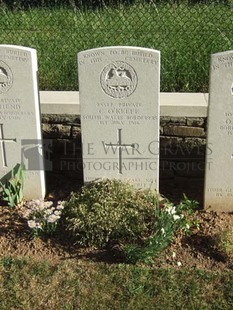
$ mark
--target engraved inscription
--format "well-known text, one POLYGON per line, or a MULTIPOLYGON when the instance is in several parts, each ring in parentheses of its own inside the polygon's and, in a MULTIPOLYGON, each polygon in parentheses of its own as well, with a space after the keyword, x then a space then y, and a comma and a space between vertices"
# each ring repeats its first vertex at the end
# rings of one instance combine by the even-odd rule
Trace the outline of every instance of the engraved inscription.
POLYGON ((111 97, 116 98, 125 98, 131 95, 136 89, 138 80, 137 75, 134 69, 130 65, 125 62, 119 61, 115 61, 104 68, 101 74, 100 79, 101 86, 105 93, 111 97))
POLYGON ((0 61, 0 94, 7 92, 11 87, 13 82, 13 76, 11 71, 8 65, 2 61, 0 61))
POLYGON ((24 110, 24 100, 23 100, 19 98, 0 98, 0 123, 1 121, 14 120, 21 120, 23 116, 30 117, 32 117, 36 114, 32 111, 24 110))
POLYGON ((133 51, 122 49, 118 49, 120 50, 100 51, 88 52, 84 54, 83 55, 83 59, 79 59, 79 65, 81 66, 85 64, 85 63, 94 64, 102 62, 105 55, 105 57, 109 56, 111 57, 113 56, 118 57, 118 56, 124 61, 127 63, 130 62, 142 63, 148 65, 158 65, 158 60, 156 56, 149 52, 135 51, 133 51))
POLYGON ((224 115, 225 117, 223 119, 224 124, 220 124, 220 127, 219 127, 221 131, 225 131, 226 132, 228 136, 232 136, 233 134, 233 113, 231 112, 225 112, 224 115))
POLYGON ((233 197, 233 188, 227 187, 229 188, 207 188, 207 192, 214 196, 215 197, 226 198, 226 197, 230 198, 228 197, 233 197))
POLYGON ((17 50, 13 50, 9 49, 10 50, 0 50, 0 58, 7 61, 9 60, 10 61, 25 62, 29 61, 30 54, 26 51, 17 50))
POLYGON ((215 70, 217 70, 221 68, 229 68, 233 67, 233 55, 227 55, 225 56, 220 56, 216 59, 212 65, 212 69, 215 70))
POLYGON ((140 125, 144 121, 148 122, 150 121, 152 122, 157 121, 158 118, 157 115, 149 115, 143 108, 143 104, 139 102, 131 102, 119 101, 117 102, 111 101, 107 102, 96 102, 96 110, 93 109, 91 114, 84 114, 80 117, 84 120, 93 121, 97 121, 101 125, 105 125, 109 124, 122 126, 123 125, 140 125))

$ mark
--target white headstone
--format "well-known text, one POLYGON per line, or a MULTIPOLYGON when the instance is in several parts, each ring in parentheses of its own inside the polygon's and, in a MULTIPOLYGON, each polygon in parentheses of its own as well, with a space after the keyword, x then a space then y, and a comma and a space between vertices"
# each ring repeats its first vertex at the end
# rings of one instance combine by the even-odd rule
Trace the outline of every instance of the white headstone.
POLYGON ((81 126, 83 150, 84 179, 85 183, 103 178, 115 178, 130 181, 138 188, 154 188, 158 190, 159 158, 159 100, 160 78, 160 52, 152 49, 133 47, 124 47, 119 46, 94 49, 78 53, 79 77, 79 85, 81 109, 81 126))
POLYGON ((5 176, 18 164, 24 163, 25 170, 24 198, 29 199, 44 198, 45 192, 44 166, 42 153, 40 112, 38 95, 37 74, 37 61, 36 50, 24 47, 7 45, 0 45, 0 180, 4 180, 5 176))
POLYGON ((204 204, 206 209, 225 212, 233 211, 233 50, 221 53, 213 54, 211 58, 210 86, 209 97, 208 125, 207 138, 206 160, 205 179, 205 193, 204 204))

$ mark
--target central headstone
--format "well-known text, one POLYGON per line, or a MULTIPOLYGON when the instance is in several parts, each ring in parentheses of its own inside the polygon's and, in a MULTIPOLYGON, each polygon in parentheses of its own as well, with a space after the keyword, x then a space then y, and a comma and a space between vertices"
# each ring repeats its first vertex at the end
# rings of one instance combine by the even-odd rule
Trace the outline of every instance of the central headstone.
POLYGON ((207 142, 206 156, 205 193, 205 208, 212 210, 226 212, 233 211, 233 51, 229 51, 227 52, 213 54, 211 58, 210 83, 209 102, 207 142))
POLYGON ((79 85, 81 109, 81 124, 83 151, 84 183, 103 178, 115 178, 130 181, 138 188, 153 188, 158 190, 159 156, 159 100, 160 78, 160 52, 152 49, 119 46, 94 49, 78 53, 79 77, 79 85))
POLYGON ((31 199, 44 198, 45 192, 45 186, 44 167, 42 149, 40 111, 38 94, 37 75, 37 61, 36 50, 24 47, 5 45, 0 45, 0 181, 3 182, 11 176, 11 172, 17 165, 24 164, 25 169, 24 194, 24 199, 31 199))

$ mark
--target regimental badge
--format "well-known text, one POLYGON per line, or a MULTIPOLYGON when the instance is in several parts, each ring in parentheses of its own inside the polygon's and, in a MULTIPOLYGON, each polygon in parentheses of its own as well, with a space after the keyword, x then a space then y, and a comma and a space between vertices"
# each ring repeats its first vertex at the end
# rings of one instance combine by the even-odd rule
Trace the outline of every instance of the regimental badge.
POLYGON ((1 61, 0 62, 0 94, 3 93, 7 92, 11 87, 13 82, 13 75, 11 70, 7 64, 5 62, 1 61))
POLYGON ((135 90, 136 89, 138 80, 137 75, 134 69, 128 64, 124 62, 120 61, 115 61, 104 68, 101 74, 100 79, 101 86, 105 93, 110 96, 114 98, 124 98, 130 96, 135 90))

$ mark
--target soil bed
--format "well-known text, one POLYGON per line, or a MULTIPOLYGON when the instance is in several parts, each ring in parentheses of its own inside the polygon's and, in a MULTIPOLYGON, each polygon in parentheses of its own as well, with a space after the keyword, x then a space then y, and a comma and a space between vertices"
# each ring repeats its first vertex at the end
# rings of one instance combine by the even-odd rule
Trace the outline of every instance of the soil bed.
MULTIPOLYGON (((0 207, 0 257, 13 256, 13 257, 20 256, 28 256, 38 260, 45 259, 54 262, 58 262, 62 260, 70 259, 89 260, 110 263, 124 262, 120 252, 116 249, 109 251, 98 251, 94 249, 81 249, 70 244, 68 240, 56 238, 46 239, 31 239, 26 223, 23 219, 19 217, 17 210, 13 210, 5 207, 0 207)), ((211 270, 220 270, 233 269, 233 257, 224 255, 217 250, 215 242, 218 233, 226 229, 232 229, 233 225, 233 214, 221 214, 198 211, 196 214, 200 224, 200 229, 196 231, 189 237, 177 237, 173 243, 157 258, 154 261, 154 265, 158 267, 179 267, 195 268, 211 270)))
MULTIPOLYGON (((0 258, 9 256, 16 257, 23 257, 28 256, 38 260, 45 259, 54 263, 68 259, 89 260, 97 262, 116 263, 123 262, 122 253, 116 248, 110 251, 99 251, 90 248, 86 249, 81 249, 72 245, 65 237, 61 238, 41 239, 31 239, 29 230, 28 230, 26 221, 19 215, 18 209, 12 209, 8 207, 0 206, 0 258)), ((233 257, 219 252, 216 245, 216 236, 223 231, 228 230, 232 230, 233 224, 233 214, 226 213, 206 212, 200 210, 196 212, 196 216, 199 222, 199 230, 193 231, 192 235, 188 237, 177 236, 173 243, 157 258, 154 259, 154 266, 167 268, 171 267, 180 268, 184 267, 211 270, 219 270, 233 269, 233 257)), ((67 184, 65 187, 53 178, 55 187, 64 189, 60 190, 50 188, 50 193, 47 198, 59 200, 68 196, 71 190, 77 189, 81 185, 76 183, 76 188, 72 188, 67 184)))

